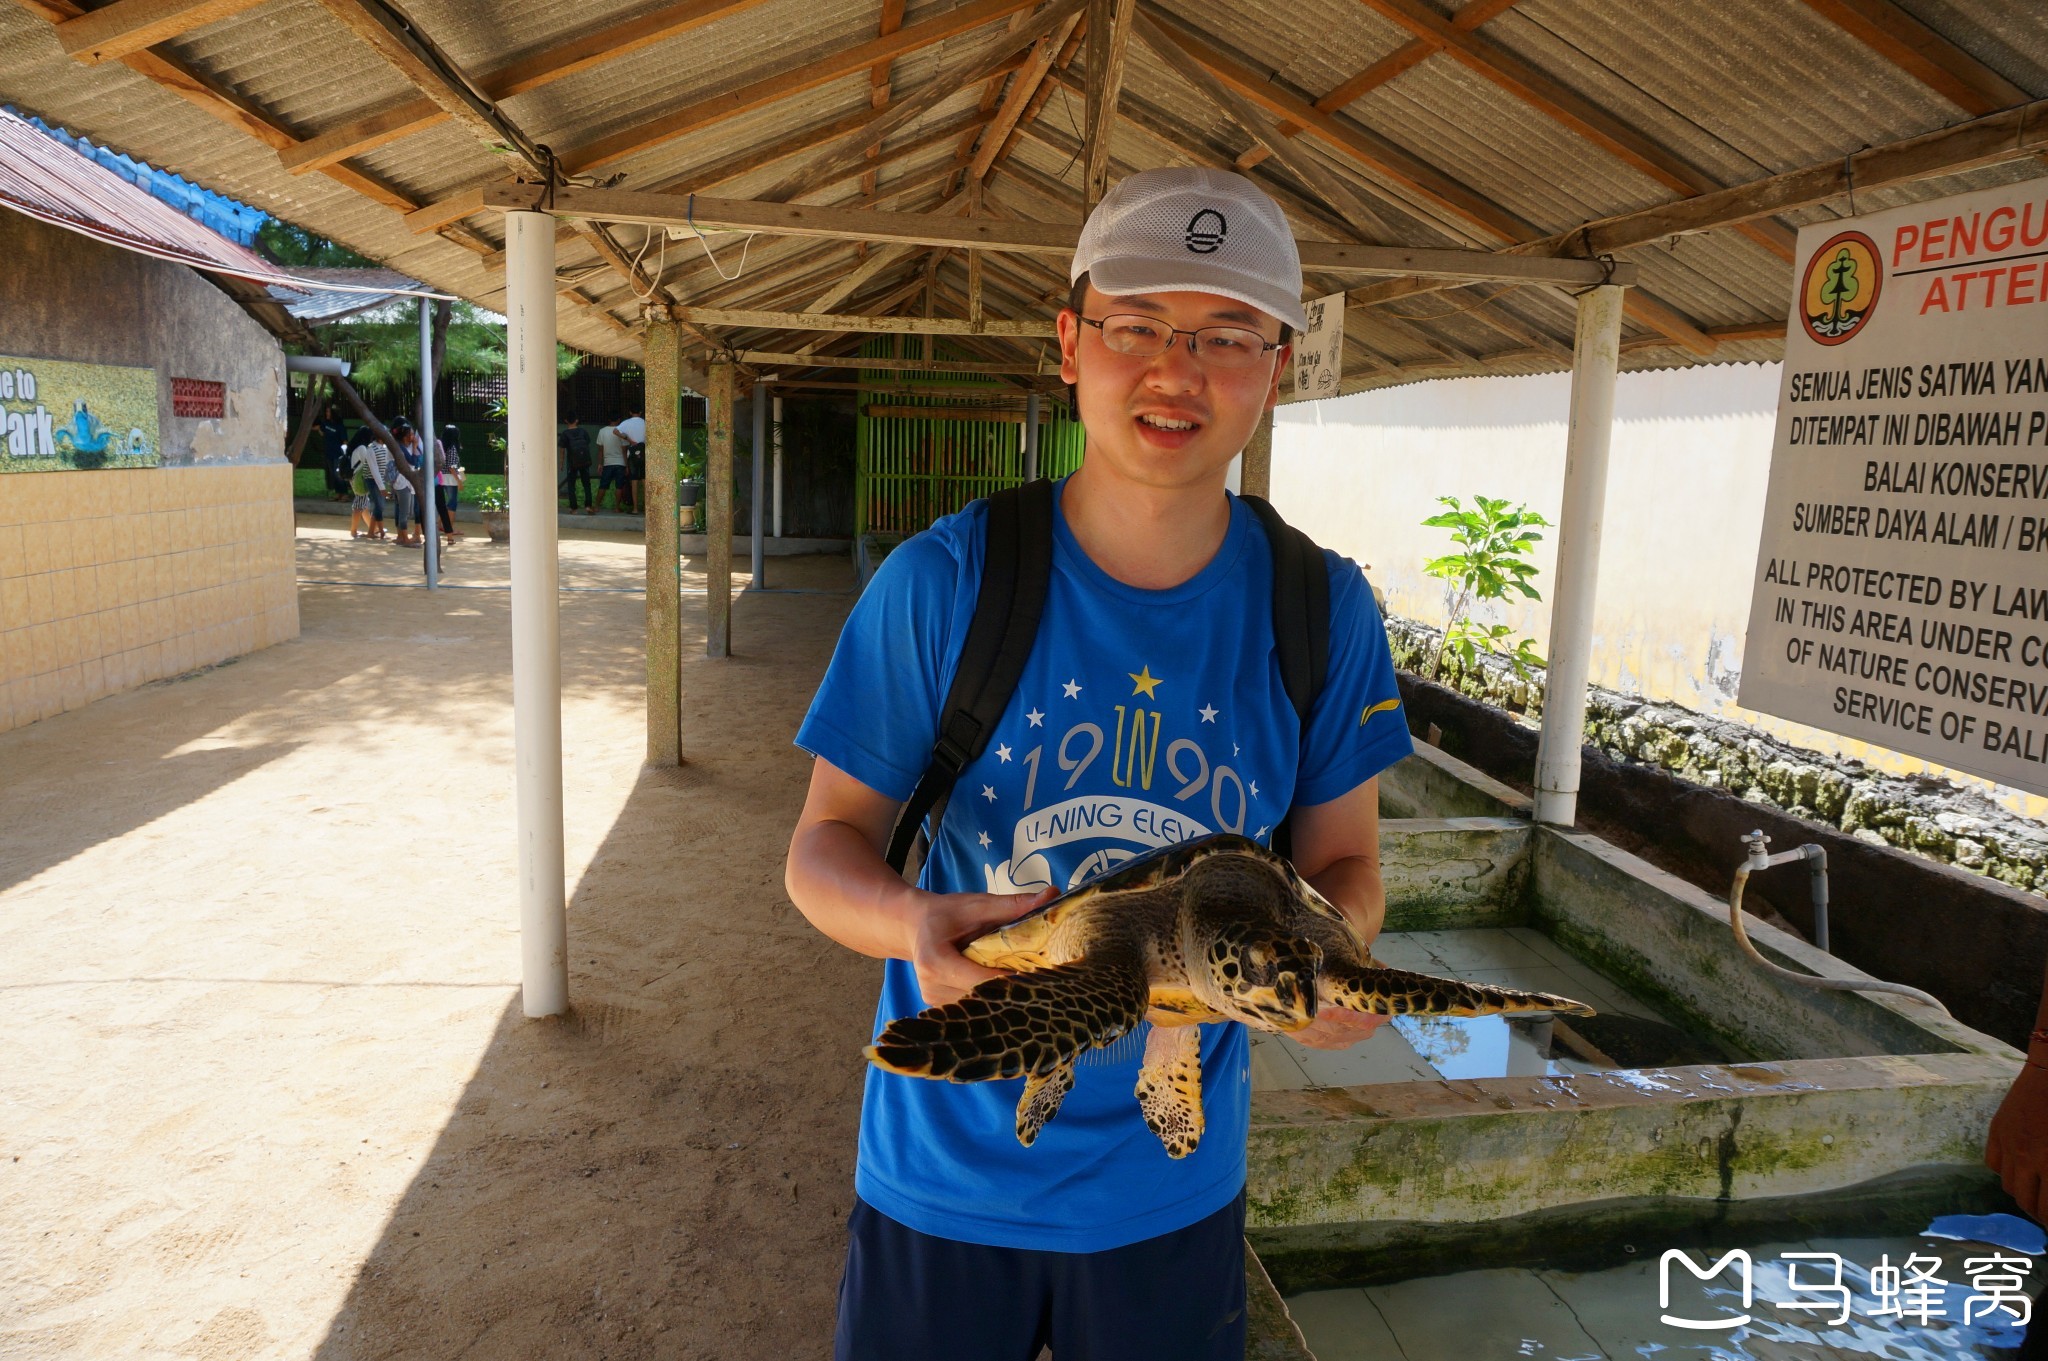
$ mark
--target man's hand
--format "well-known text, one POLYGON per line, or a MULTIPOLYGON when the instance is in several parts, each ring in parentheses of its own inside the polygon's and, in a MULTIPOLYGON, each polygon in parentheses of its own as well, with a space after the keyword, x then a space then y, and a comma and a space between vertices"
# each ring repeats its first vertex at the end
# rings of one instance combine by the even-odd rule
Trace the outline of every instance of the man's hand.
POLYGON ((1056 889, 1048 887, 1034 894, 927 894, 922 911, 915 919, 908 957, 915 970, 921 994, 929 1006, 954 1002, 974 987, 1003 973, 973 963, 962 954, 961 947, 987 931, 1012 921, 1057 896, 1056 889))
POLYGON ((1340 1050, 1348 1048, 1368 1038, 1390 1018, 1375 1014, 1358 1012, 1338 1007, 1318 1007, 1316 1019, 1307 1027, 1291 1033, 1291 1038, 1308 1047, 1327 1050, 1340 1050))
MULTIPOLYGON (((1985 1154, 1986 1164, 1998 1173, 2008 1194, 2037 1222, 2048 1223, 2048 1070, 2031 1061, 2023 1069, 1992 1119, 1985 1154)), ((2037 1054, 2043 1046, 2037 1043, 2033 1048, 2037 1054)))

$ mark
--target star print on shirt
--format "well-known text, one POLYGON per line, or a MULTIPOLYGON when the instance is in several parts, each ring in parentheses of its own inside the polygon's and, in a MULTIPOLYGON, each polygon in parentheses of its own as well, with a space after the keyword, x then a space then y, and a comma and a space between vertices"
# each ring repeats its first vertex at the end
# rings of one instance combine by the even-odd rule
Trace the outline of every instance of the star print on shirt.
POLYGON ((1077 698, 1082 688, 1076 680, 1071 679, 1063 685, 1065 698, 1077 698))
POLYGON ((1143 693, 1146 697, 1156 699, 1156 688, 1161 682, 1160 678, 1150 676, 1148 665, 1141 668, 1141 673, 1126 673, 1134 683, 1133 696, 1143 693))
POLYGON ((1029 726, 1036 727, 1042 727, 1044 715, 1041 711, 1034 709, 1031 711, 1027 712, 1026 716, 1029 726))
POLYGON ((1206 705, 1198 711, 1202 723, 1213 723, 1219 711, 1212 706, 1206 705))
POLYGON ((1012 759, 1012 751, 1007 745, 999 744, 995 750, 1000 762, 1007 763, 1012 759))
POLYGON ((1233 758, 1237 757, 1240 753, 1240 748, 1237 744, 1233 743, 1233 758))
POLYGON ((995 801, 997 796, 992 786, 984 785, 982 791, 983 797, 990 801, 995 801))
POLYGON ((1251 796, 1255 798, 1258 797, 1258 787, 1256 781, 1251 781, 1248 786, 1251 796))
POLYGON ((985 831, 978 834, 979 845, 985 849, 990 847, 992 843, 988 834, 985 831))
MULTIPOLYGON (((1254 834, 1255 838, 1263 838, 1268 833, 1269 827, 1261 825, 1254 834)), ((984 844, 986 844, 985 835, 984 837, 984 844)))

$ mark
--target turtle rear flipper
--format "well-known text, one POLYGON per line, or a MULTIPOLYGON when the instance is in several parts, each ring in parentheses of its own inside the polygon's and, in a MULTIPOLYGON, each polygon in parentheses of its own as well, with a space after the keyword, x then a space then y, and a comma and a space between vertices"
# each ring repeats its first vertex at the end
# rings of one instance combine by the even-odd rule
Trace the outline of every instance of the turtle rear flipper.
POLYGON ((1087 957, 1050 968, 1008 975, 984 982, 958 1000, 890 1023, 864 1054, 880 1068, 904 1075, 970 1082, 1027 1076, 1045 1078, 1089 1049, 1108 1045, 1139 1024, 1145 1010, 1149 987, 1142 968, 1125 957, 1087 957))
POLYGON ((1319 979, 1318 994, 1319 1002, 1359 1012, 1390 1016, 1409 1014, 1466 1016, 1529 1013, 1549 1013, 1586 1016, 1595 1014, 1594 1008, 1570 998, 1439 977, 1392 968, 1360 968, 1327 960, 1319 979))
POLYGON ((1205 1126, 1201 1092, 1200 1029, 1194 1025, 1153 1028, 1148 1038, 1135 1092, 1145 1120, 1170 1157, 1177 1160, 1196 1150, 1205 1126))
POLYGON ((1044 1127, 1056 1114, 1064 1098, 1073 1086, 1075 1074, 1072 1062, 1056 1065, 1048 1074, 1028 1076, 1016 1110, 1016 1133, 1020 1144, 1030 1148, 1044 1127))

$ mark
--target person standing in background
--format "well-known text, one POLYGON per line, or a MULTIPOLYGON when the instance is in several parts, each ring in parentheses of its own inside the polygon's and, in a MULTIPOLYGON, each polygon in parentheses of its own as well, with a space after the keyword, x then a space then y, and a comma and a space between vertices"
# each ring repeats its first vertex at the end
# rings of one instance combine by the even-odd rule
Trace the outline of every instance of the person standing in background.
POLYGON ((423 466, 419 436, 407 420, 402 418, 392 423, 390 428, 400 447, 404 468, 393 467, 387 474, 387 486, 393 498, 398 534, 396 542, 399 546, 415 546, 423 542, 424 521, 416 528, 413 524, 416 501, 413 483, 406 472, 419 472, 423 466))
POLYGON ((582 427, 578 415, 571 413, 566 417, 566 426, 558 436, 558 448, 564 452, 566 460, 566 480, 569 509, 572 513, 577 509, 576 491, 579 480, 589 513, 595 513, 595 498, 591 484, 591 449, 590 432, 582 427))
POLYGON ((348 430, 331 403, 325 407, 319 428, 322 440, 325 478, 330 498, 337 500, 346 499, 350 495, 348 459, 348 430))
MULTIPOLYGON (((598 433, 597 440, 602 463, 597 497, 602 498, 606 489, 614 490, 613 508, 616 513, 625 513, 628 509, 627 441, 615 423, 605 425, 598 433)), ((588 513, 595 514, 597 508, 594 501, 588 513)))
POLYGON ((627 474, 632 494, 633 513, 644 514, 644 500, 646 424, 643 413, 636 409, 628 418, 618 423, 618 431, 627 441, 627 474))
POLYGON ((453 520, 454 499, 459 487, 460 468, 459 459, 459 432, 453 423, 443 426, 443 437, 436 445, 434 488, 435 507, 440 531, 447 543, 462 537, 455 531, 453 520))

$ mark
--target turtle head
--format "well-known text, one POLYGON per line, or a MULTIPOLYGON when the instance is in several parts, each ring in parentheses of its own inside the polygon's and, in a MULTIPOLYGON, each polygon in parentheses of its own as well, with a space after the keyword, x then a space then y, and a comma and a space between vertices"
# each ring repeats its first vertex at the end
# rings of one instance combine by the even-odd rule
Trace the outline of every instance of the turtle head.
POLYGON ((1220 1012, 1263 1030, 1295 1031, 1314 1021, 1317 1005, 1317 982, 1322 960, 1321 950, 1314 942, 1281 932, 1263 923, 1245 923, 1217 932, 1207 949, 1207 980, 1217 995, 1209 1000, 1220 1012))

